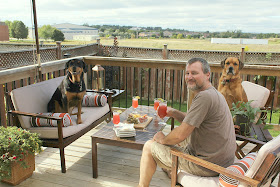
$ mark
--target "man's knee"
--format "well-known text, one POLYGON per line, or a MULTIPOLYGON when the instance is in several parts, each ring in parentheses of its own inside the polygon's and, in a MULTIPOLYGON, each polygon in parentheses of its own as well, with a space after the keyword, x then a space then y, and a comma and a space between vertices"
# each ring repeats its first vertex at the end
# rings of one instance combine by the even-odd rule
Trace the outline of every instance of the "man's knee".
POLYGON ((144 144, 143 151, 143 152, 147 152, 151 153, 151 151, 152 143, 155 141, 151 140, 149 140, 144 144))

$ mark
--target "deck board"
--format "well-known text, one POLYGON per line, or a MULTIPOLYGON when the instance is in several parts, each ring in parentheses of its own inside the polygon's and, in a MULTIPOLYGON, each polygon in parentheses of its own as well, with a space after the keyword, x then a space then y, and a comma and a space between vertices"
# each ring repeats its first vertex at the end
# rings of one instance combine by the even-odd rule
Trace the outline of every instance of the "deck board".
MULTIPOLYGON (((83 136, 65 148, 66 162, 66 166, 67 170, 65 174, 61 172, 59 150, 55 148, 42 148, 45 150, 36 156, 36 169, 31 177, 21 183, 17 186, 28 187, 48 187, 52 186, 57 187, 67 187, 65 186, 74 187, 80 186, 113 187, 133 187, 137 186, 139 178, 139 168, 141 155, 142 151, 138 150, 100 144, 98 146, 98 167, 99 177, 96 179, 92 178, 91 157, 91 135, 103 126, 100 125, 83 136)), ((166 187, 171 186, 171 181, 162 170, 158 167, 154 176, 151 182, 151 187, 166 187)), ((169 132, 170 125, 163 130, 165 134, 169 132)), ((0 182, 0 187, 9 187, 11 186, 0 182)), ((277 180, 273 182, 273 186, 277 186, 277 180)))

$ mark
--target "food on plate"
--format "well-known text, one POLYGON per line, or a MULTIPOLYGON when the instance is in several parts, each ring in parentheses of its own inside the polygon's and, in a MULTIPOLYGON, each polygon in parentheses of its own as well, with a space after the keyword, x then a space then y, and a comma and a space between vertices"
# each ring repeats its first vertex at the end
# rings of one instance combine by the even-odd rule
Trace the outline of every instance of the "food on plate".
POLYGON ((127 119, 127 122, 137 124, 146 122, 148 118, 146 114, 145 115, 135 114, 131 113, 131 115, 130 113, 127 119))

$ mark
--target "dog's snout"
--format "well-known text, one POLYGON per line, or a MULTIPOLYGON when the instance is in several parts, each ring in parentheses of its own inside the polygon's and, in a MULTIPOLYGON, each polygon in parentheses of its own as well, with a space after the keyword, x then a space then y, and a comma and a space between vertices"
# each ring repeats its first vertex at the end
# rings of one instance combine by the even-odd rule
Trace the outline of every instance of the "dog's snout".
POLYGON ((228 66, 227 73, 228 74, 236 75, 235 74, 235 72, 234 67, 230 66, 229 68, 228 66))
POLYGON ((74 73, 75 71, 76 73, 77 69, 74 65, 73 70, 74 73))
POLYGON ((72 70, 72 75, 77 75, 79 72, 77 67, 73 67, 72 70))

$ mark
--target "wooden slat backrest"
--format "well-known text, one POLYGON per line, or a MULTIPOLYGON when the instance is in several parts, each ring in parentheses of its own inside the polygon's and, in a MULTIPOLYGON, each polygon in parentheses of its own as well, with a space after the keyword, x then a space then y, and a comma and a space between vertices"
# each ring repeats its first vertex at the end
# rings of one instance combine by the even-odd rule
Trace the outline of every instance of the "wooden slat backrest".
POLYGON ((276 177, 280 170, 280 156, 278 151, 278 155, 274 152, 271 153, 269 153, 262 164, 254 177, 254 179, 261 181, 261 184, 265 184, 266 183, 268 179, 276 177))

